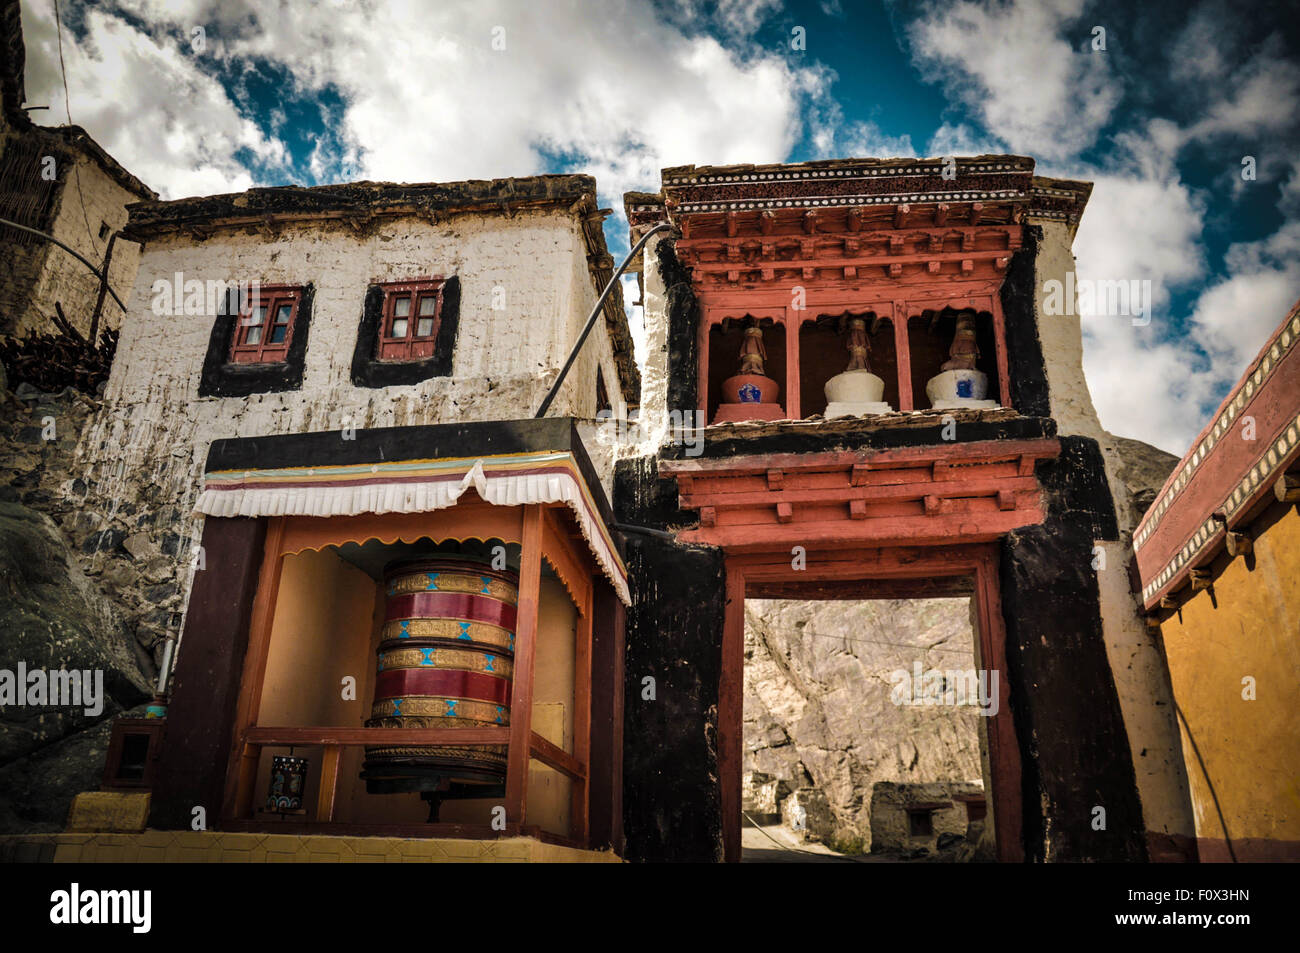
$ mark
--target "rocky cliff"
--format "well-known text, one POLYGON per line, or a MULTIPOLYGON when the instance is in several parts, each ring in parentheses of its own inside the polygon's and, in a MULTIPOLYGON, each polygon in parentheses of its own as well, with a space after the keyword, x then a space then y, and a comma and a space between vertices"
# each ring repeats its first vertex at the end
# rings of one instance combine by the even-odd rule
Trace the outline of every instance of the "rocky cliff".
POLYGON ((97 521, 66 500, 61 492, 84 421, 95 405, 93 400, 70 390, 55 396, 25 389, 21 398, 0 387, 0 831, 62 830, 73 795, 99 786, 113 716, 138 709, 148 700, 154 662, 122 608, 123 597, 111 598, 99 586, 109 580, 89 576, 85 570, 109 570, 108 576, 136 583, 136 575, 115 567, 134 562, 116 536, 111 555, 96 551, 102 542, 90 528, 97 521), (102 673, 102 696, 88 705, 53 704, 47 681, 45 698, 34 690, 47 674, 61 672, 102 673), (20 670, 39 673, 34 683, 18 684, 20 670), (87 527, 76 546, 67 537, 79 526, 87 527))
POLYGON ((792 789, 809 786, 824 791, 837 828, 832 840, 846 849, 869 849, 871 786, 877 782, 979 781, 981 777, 979 730, 981 717, 968 707, 894 704, 892 673, 920 662, 922 670, 975 669, 969 598, 917 600, 832 601, 750 600, 746 603, 745 730, 745 772, 760 772, 786 781, 792 789))

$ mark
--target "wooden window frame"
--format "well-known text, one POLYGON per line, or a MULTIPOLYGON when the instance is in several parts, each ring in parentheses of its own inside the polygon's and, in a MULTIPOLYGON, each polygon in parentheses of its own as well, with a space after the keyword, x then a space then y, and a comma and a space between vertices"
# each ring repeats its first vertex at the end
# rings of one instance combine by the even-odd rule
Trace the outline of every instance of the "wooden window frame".
POLYGON ((383 296, 382 310, 375 347, 375 360, 385 363, 408 363, 428 360, 434 356, 442 321, 444 278, 432 278, 382 284, 383 296), (434 301, 434 310, 431 316, 419 314, 419 303, 430 296, 434 301), (432 327, 427 335, 418 335, 418 325, 422 317, 432 317, 432 327), (404 299, 410 302, 408 313, 402 317, 395 314, 397 302, 404 299), (399 336, 393 334, 394 320, 406 319, 405 333, 399 336))
POLYGON ((240 310, 239 317, 233 330, 228 358, 229 363, 239 365, 262 364, 279 364, 287 361, 302 303, 304 287, 294 285, 264 285, 259 288, 256 296, 250 298, 240 310), (284 339, 273 343, 269 341, 267 332, 273 325, 274 318, 279 308, 288 303, 291 309, 284 339), (265 304, 267 311, 267 322, 254 325, 251 320, 253 312, 265 304), (246 341, 252 328, 261 328, 262 333, 258 342, 251 344, 246 341))

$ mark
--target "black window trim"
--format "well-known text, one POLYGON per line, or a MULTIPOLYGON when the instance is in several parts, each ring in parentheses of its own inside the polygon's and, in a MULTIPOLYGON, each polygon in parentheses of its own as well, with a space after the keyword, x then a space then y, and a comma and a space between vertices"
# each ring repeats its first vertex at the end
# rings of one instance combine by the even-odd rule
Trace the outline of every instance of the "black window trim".
POLYGON ((357 387, 376 388, 414 384, 435 377, 447 377, 451 375, 458 330, 460 287, 458 275, 446 277, 441 289, 440 323, 432 357, 409 361, 381 360, 377 357, 379 334, 383 319, 384 289, 403 282, 373 283, 367 288, 354 351, 351 374, 352 383, 357 387))

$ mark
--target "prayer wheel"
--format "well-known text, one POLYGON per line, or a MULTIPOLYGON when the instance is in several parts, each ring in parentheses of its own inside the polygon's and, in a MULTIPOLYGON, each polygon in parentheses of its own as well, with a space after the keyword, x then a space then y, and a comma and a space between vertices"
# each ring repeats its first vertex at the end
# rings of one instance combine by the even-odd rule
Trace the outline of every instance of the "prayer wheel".
MULTIPOLYGON (((509 725, 518 591, 518 575, 463 556, 450 556, 395 563, 385 568, 385 614, 377 654, 377 672, 369 727, 444 728, 509 725)), ((434 746, 387 745, 367 748, 362 774, 369 793, 415 792, 461 796, 504 784, 507 760, 506 745, 434 746)))

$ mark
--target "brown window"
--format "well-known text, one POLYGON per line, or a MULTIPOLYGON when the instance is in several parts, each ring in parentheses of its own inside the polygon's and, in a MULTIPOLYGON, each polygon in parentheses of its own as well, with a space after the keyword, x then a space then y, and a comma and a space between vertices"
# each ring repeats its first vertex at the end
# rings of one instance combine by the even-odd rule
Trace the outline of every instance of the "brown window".
POLYGON ((287 358, 302 295, 301 287, 281 286, 262 286, 256 296, 251 296, 242 311, 232 339, 230 359, 231 363, 252 364, 283 363, 287 358))
POLYGON ((383 309, 376 355, 381 361, 417 361, 433 357, 441 319, 443 279, 384 285, 383 309))

